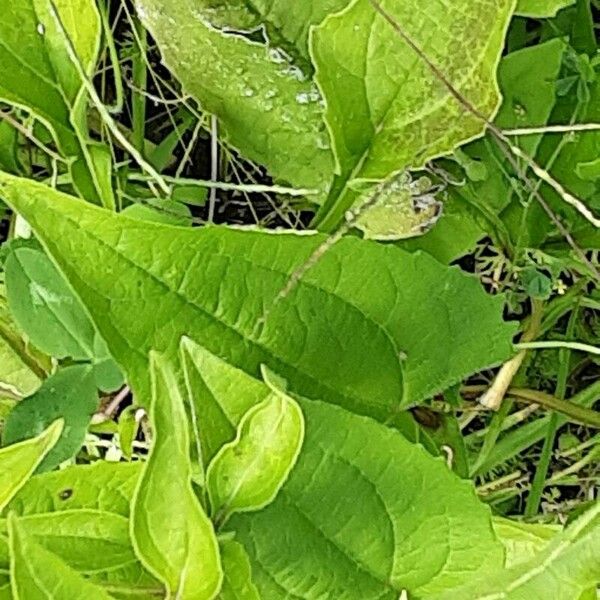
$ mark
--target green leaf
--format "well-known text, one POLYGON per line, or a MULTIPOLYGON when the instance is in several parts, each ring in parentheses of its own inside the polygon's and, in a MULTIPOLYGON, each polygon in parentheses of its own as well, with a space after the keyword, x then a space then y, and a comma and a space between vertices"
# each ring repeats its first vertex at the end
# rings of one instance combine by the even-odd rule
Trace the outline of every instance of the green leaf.
POLYGON ((213 520, 222 525, 233 513, 259 510, 271 503, 287 479, 297 460, 304 436, 304 422, 301 409, 293 399, 281 392, 273 391, 265 400, 251 408, 240 421, 235 440, 223 446, 212 461, 207 470, 207 487, 212 509, 213 520))
POLYGON ((261 600, 258 590, 252 581, 251 565, 245 550, 243 546, 233 540, 227 540, 220 544, 221 557, 224 574, 223 584, 218 597, 221 600, 261 600))
POLYGON ((122 377, 117 366, 111 358, 104 342, 99 335, 81 303, 62 276, 43 251, 30 247, 17 247, 9 253, 5 266, 5 280, 7 297, 10 310, 16 322, 32 342, 43 351, 57 358, 69 357, 78 360, 91 360, 95 365, 95 375, 98 386, 105 391, 111 391, 122 385, 122 377))
POLYGON ((34 475, 15 496, 8 506, 8 510, 16 512, 20 516, 25 516, 58 511, 72 511, 78 509, 85 509, 106 511, 126 517, 130 515, 130 503, 143 466, 139 463, 111 463, 101 461, 88 465, 70 466, 62 470, 34 475))
MULTIPOLYGON (((403 169, 420 167, 433 157, 450 152, 458 145, 483 133, 484 125, 481 119, 467 112, 425 62, 375 9, 369 0, 353 0, 346 9, 327 18, 311 32, 311 50, 316 70, 315 78, 325 99, 325 117, 331 136, 341 181, 337 182, 321 214, 320 227, 329 230, 338 223, 358 197, 352 189, 354 181, 380 181, 403 169)), ((501 102, 495 73, 503 46, 505 33, 514 7, 513 0, 456 0, 451 3, 396 2, 383 0, 380 5, 395 20, 410 39, 477 110, 488 118, 492 118, 501 102)))
POLYGON ((60 543, 50 538, 38 540, 45 545, 51 544, 71 566, 86 568, 86 577, 109 590, 115 597, 134 600, 149 600, 162 596, 164 591, 160 583, 143 569, 138 560, 126 562, 131 556, 132 548, 129 533, 130 504, 141 472, 142 463, 111 463, 100 461, 90 465, 78 465, 32 477, 9 504, 5 512, 13 511, 22 516, 25 523, 38 520, 63 524, 61 529, 63 537, 68 528, 75 528, 85 514, 92 518, 85 521, 79 531, 91 534, 86 538, 65 540, 64 549, 60 552, 60 543), (95 526, 95 515, 101 515, 95 526))
POLYGON ((80 202, 34 182, 0 174, 0 194, 27 219, 94 319, 111 352, 124 369, 138 399, 150 398, 147 354, 154 349, 163 353, 176 365, 181 336, 189 336, 251 374, 257 374, 261 364, 267 364, 289 381, 290 390, 345 406, 354 411, 386 419, 403 407, 416 404, 473 372, 511 357, 514 326, 502 321, 503 300, 485 295, 477 280, 441 265, 424 254, 411 255, 397 248, 351 238, 336 243, 303 278, 284 301, 276 301, 292 275, 326 239, 321 235, 293 235, 212 227, 185 229, 135 221, 80 202), (266 310, 270 311, 263 327, 256 326, 266 310), (173 236, 177 236, 177 253, 173 252, 173 236), (98 269, 99 264, 111 266, 109 270, 98 269))
POLYGON ((183 402, 174 371, 155 353, 151 361, 152 384, 152 397, 150 416, 154 434, 152 448, 133 499, 131 531, 136 552, 149 571, 165 583, 169 593, 183 600, 213 598, 221 586, 222 576, 217 539, 211 523, 195 495, 191 483, 192 467, 189 454, 188 426, 183 402))
MULTIPOLYGON (((50 513, 42 513, 19 519, 23 526, 32 537, 47 550, 52 552, 72 568, 80 572, 87 573, 115 569, 137 561, 129 536, 129 523, 127 518, 110 512, 86 509, 80 509, 50 513)), ((0 565, 8 565, 8 553, 4 556, 0 552, 0 565)), ((0 532, 7 533, 6 522, 0 522, 0 532)))
POLYGON ((21 167, 18 155, 18 144, 19 138, 17 130, 11 124, 6 121, 0 121, 0 169, 16 174, 21 172, 21 167))
POLYGON ((112 598, 103 589, 87 581, 55 555, 41 547, 14 514, 10 514, 8 520, 10 549, 11 553, 11 567, 10 571, 13 596, 15 600, 45 599, 52 600, 82 600, 92 598, 96 600, 108 600, 112 598))
POLYGON ((535 523, 525 523, 499 517, 495 517, 493 521, 494 530, 498 537, 505 547, 506 553, 506 567, 511 567, 529 560, 533 558, 546 547, 550 540, 562 530, 560 526, 535 523))
MULTIPOLYGON (((31 112, 51 131, 65 157, 77 156, 84 165, 71 170, 76 186, 89 199, 99 203, 103 197, 101 186, 97 180, 96 168, 86 142, 83 121, 85 106, 84 95, 80 94, 81 81, 67 53, 65 40, 52 14, 51 0, 16 0, 5 10, 0 27, 0 70, 3 75, 0 85, 0 99, 31 112)), ((95 2, 91 0, 55 0, 55 5, 65 28, 84 67, 90 75, 98 53, 100 41, 100 21, 95 2)))
POLYGON ((169 70, 181 81, 185 91, 199 100, 204 109, 218 115, 222 137, 247 157, 266 166, 275 177, 286 181, 297 187, 313 189, 322 195, 328 188, 333 175, 333 160, 323 119, 319 93, 314 84, 278 50, 234 34, 229 34, 211 27, 203 17, 201 6, 175 0, 138 0, 136 4, 140 18, 157 41, 169 70))
POLYGON ((56 421, 38 436, 7 447, 0 450, 0 510, 2 510, 25 483, 55 444, 60 437, 63 427, 63 421, 56 421))
MULTIPOLYGON (((471 143, 461 150, 469 160, 485 167, 486 177, 454 189, 452 201, 464 218, 470 219, 472 224, 479 223, 480 231, 479 238, 484 237, 484 232, 491 233, 497 246, 506 246, 515 243, 535 246, 539 241, 539 232, 547 218, 535 212, 535 219, 528 221, 524 218, 524 205, 528 204, 528 193, 513 181, 513 170, 490 134, 484 139, 471 143)), ((556 84, 566 46, 562 39, 554 39, 547 42, 519 50, 508 55, 500 63, 498 78, 504 100, 494 123, 501 129, 544 127, 552 120, 551 116, 556 100, 556 84)), ((515 138, 513 142, 529 155, 535 157, 543 140, 542 134, 515 138)), ((447 239, 453 244, 458 243, 451 230, 446 229, 447 237, 442 237, 443 231, 437 227, 428 235, 430 244, 435 241, 443 245, 447 239)), ((465 238, 462 254, 470 250, 477 240, 465 238)))
POLYGON ((25 396, 34 392, 40 386, 43 367, 39 364, 40 354, 29 346, 10 317, 7 310, 3 310, 3 299, 0 297, 0 389, 6 389, 10 392, 19 396, 25 396))
POLYGON ((508 569, 502 569, 481 579, 476 578, 469 584, 432 597, 441 600, 449 600, 469 598, 475 600, 529 600, 533 598, 551 598, 555 600, 568 600, 577 599, 600 582, 600 502, 596 505, 551 541, 544 549, 529 560, 508 569))
POLYGON ((19 326, 39 349, 57 358, 71 357, 76 360, 86 359, 94 355, 93 345, 95 334, 94 326, 66 282, 42 250, 28 247, 17 247, 9 253, 5 265, 5 279, 7 298, 12 315, 19 326))
MULTIPOLYGON (((308 599, 325 597, 366 599, 397 598, 405 588, 411 596, 427 598, 433 593, 454 586, 475 574, 503 564, 503 551, 492 532, 489 510, 477 500, 471 485, 454 476, 440 459, 435 459, 421 447, 410 443, 399 433, 371 420, 318 401, 299 399, 306 422, 306 437, 297 463, 274 501, 261 511, 234 515, 227 526, 243 544, 250 559, 253 583, 263 598, 295 597, 308 599)), ((215 357, 210 367, 216 381, 217 372, 223 382, 219 389, 212 387, 211 392, 224 414, 236 415, 238 391, 256 390, 255 404, 259 405, 272 389, 215 357)), ((231 426, 239 423, 232 417, 231 426)))
POLYGON ((13 444, 38 434, 58 417, 64 419, 64 426, 60 439, 39 465, 38 470, 50 470, 76 454, 80 449, 84 440, 90 420, 98 406, 99 402, 91 366, 86 365, 76 365, 62 369, 44 381, 40 389, 32 395, 20 401, 9 414, 4 427, 3 436, 3 445, 13 444))
POLYGON ((574 4, 576 0, 518 0, 516 11, 516 14, 527 17, 538 18, 545 18, 554 17, 558 11, 566 7, 574 4))

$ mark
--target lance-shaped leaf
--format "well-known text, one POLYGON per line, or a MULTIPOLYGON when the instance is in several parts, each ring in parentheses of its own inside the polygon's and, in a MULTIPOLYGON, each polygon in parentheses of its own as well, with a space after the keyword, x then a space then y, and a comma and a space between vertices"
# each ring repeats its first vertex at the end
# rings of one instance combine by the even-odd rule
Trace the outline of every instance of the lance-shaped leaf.
POLYGON ((0 450, 0 510, 2 510, 29 478, 60 437, 63 427, 62 419, 52 424, 38 436, 6 447, 0 450))
POLYGON ((92 464, 71 466, 57 471, 36 475, 29 480, 15 496, 7 508, 20 516, 83 509, 102 510, 126 517, 130 516, 130 502, 141 472, 142 463, 112 463, 99 461, 92 464))
POLYGON ((274 176, 302 188, 315 189, 320 195, 327 191, 333 175, 333 159, 322 114, 321 97, 313 82, 281 52, 240 36, 219 31, 208 24, 200 3, 181 2, 177 0, 137 0, 138 14, 159 44, 165 63, 182 83, 185 91, 195 96, 205 109, 217 115, 225 139, 249 158, 265 165, 274 176))
POLYGON ((207 487, 213 513, 213 519, 219 523, 225 522, 233 513, 257 510, 271 503, 285 482, 297 460, 304 436, 304 421, 301 410, 294 400, 282 392, 273 391, 265 400, 251 408, 244 416, 239 424, 236 439, 222 447, 212 461, 207 472, 207 487))
MULTIPOLYGON (((243 545, 250 560, 253 584, 262 598, 294 597, 309 600, 326 597, 353 599, 397 599, 405 588, 414 597, 430 598, 429 594, 463 583, 470 577, 503 564, 503 550, 492 531, 489 509, 478 501, 471 486, 451 473, 442 460, 435 459, 422 448, 410 443, 399 433, 371 420, 318 401, 299 399, 306 422, 305 439, 297 463, 273 502, 260 511, 234 514, 226 525, 243 545)), ((199 361, 200 366, 209 364, 209 373, 203 372, 205 382, 221 382, 206 388, 235 428, 238 424, 238 395, 242 392, 251 403, 251 393, 255 393, 254 404, 259 406, 273 389, 214 356, 212 360, 199 361)))
POLYGON ((470 374, 511 357, 514 327, 502 320, 503 299, 486 295, 477 280, 436 262, 425 254, 410 254, 396 248, 348 237, 332 247, 300 281, 284 300, 279 295, 292 276, 325 240, 325 236, 269 233, 222 228, 181 228, 132 220, 77 201, 34 182, 0 173, 0 195, 26 218, 87 308, 113 356, 127 372, 128 380, 141 401, 150 397, 147 353, 156 348, 176 364, 181 337, 187 335, 252 375, 258 373, 261 364, 267 364, 289 381, 290 391, 336 403, 354 411, 386 419, 400 407, 416 404, 470 374), (262 327, 260 321, 267 311, 268 317, 262 327))
POLYGON ((456 600, 468 598, 475 600, 529 600, 535 598, 551 598, 555 600, 567 600, 578 599, 600 583, 600 503, 596 503, 594 507, 590 509, 551 541, 544 549, 529 560, 508 569, 500 569, 484 578, 475 578, 468 584, 431 597, 436 600, 456 600))
POLYGON ((193 490, 191 482, 192 468, 189 452, 188 425, 183 402, 174 372, 162 357, 154 354, 151 361, 152 383, 152 397, 150 416, 154 434, 151 451, 134 495, 131 522, 131 530, 136 552, 148 570, 165 584, 169 593, 183 600, 200 600, 213 598, 220 587, 222 576, 217 539, 212 526, 193 490))
POLYGON ((90 465, 76 465, 60 470, 33 476, 11 501, 5 510, 5 514, 12 511, 21 517, 24 524, 44 547, 53 551, 70 566, 84 572, 88 578, 121 598, 161 598, 164 594, 164 588, 161 583, 149 574, 135 557, 129 533, 130 504, 141 473, 142 463, 111 463, 99 461, 90 465))
MULTIPOLYGON (((19 518, 20 522, 30 535, 47 550, 52 552, 72 568, 80 572, 89 573, 114 569, 137 562, 130 540, 128 519, 122 516, 107 511, 81 509, 48 513, 42 513, 19 518)), ((0 567, 8 566, 9 558, 0 548, 0 567)), ((0 532, 7 534, 7 522, 0 519, 0 532)))
POLYGON ((98 586, 91 583, 55 555, 42 547, 36 542, 34 537, 24 528, 15 515, 11 514, 8 518, 9 540, 11 559, 10 571, 11 585, 14 600, 27 600, 35 598, 37 600, 81 600, 93 598, 95 600, 110 600, 111 596, 98 586))
POLYGON ((483 133, 485 125, 481 118, 470 113, 411 45, 416 46, 470 104, 488 118, 492 118, 501 100, 495 75, 506 31, 515 4, 514 0, 499 0, 409 1, 381 0, 378 4, 400 28, 405 38, 375 8, 372 0, 353 0, 346 9, 327 18, 312 31, 311 48, 317 81, 326 102, 325 114, 341 176, 322 212, 321 227, 330 228, 339 222, 357 197, 349 185, 356 180, 384 180, 394 173, 409 167, 420 167, 433 157, 447 153, 463 142, 483 133))
POLYGON ((224 575, 223 584, 219 594, 219 600, 261 600, 258 590, 252 581, 252 575, 250 562, 246 552, 243 546, 233 540, 227 540, 220 544, 221 553, 224 575))
POLYGON ((24 108, 39 118, 52 133, 65 157, 78 157, 77 161, 72 165, 71 172, 76 185, 85 197, 97 202, 103 201, 110 203, 111 199, 107 200, 99 182, 99 170, 95 164, 94 153, 104 153, 87 144, 84 123, 86 105, 84 95, 80 94, 82 82, 67 52, 64 34, 52 13, 55 8, 65 30, 84 68, 90 75, 98 53, 100 42, 100 20, 96 4, 91 0, 16 0, 7 4, 0 23, 0 70, 2 77, 0 84, 0 99, 16 106, 24 108))

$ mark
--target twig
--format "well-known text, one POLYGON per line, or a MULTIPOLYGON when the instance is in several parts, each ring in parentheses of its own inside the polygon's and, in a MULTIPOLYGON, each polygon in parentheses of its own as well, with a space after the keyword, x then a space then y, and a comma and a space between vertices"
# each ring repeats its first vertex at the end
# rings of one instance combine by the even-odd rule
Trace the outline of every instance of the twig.
POLYGON ((0 119, 4 120, 41 150, 43 152, 49 155, 55 162, 68 163, 68 161, 45 145, 39 140, 25 127, 5 111, 0 111, 0 119))
POLYGON ((576 124, 564 125, 553 125, 538 127, 507 129, 502 130, 502 133, 506 136, 523 136, 553 133, 567 133, 587 131, 596 131, 600 130, 600 123, 584 123, 576 124))
MULTIPOLYGON (((218 178, 218 123, 217 118, 213 115, 211 119, 211 181, 216 182, 218 178)), ((209 199, 208 222, 211 223, 214 221, 214 216, 216 200, 216 189, 214 186, 210 188, 209 199)))
MULTIPOLYGON (((528 403, 532 405, 538 405, 543 407, 563 414, 573 421, 579 423, 596 428, 600 428, 600 413, 596 411, 583 406, 572 400, 562 400, 556 397, 541 391, 530 389, 509 387, 506 392, 505 395, 528 403)), ((465 395, 476 395, 487 388, 482 385, 474 385, 470 386, 462 386, 461 393, 465 395)))
MULTIPOLYGON (((491 410, 497 411, 514 377, 520 368, 526 355, 526 350, 521 350, 520 352, 501 367, 489 389, 479 398, 479 403, 483 406, 491 410)), ((542 314, 542 303, 537 300, 532 300, 532 315, 530 324, 522 337, 522 342, 531 342, 537 335, 541 324, 542 314)))
POLYGON ((514 345, 517 348, 527 350, 550 349, 567 349, 580 351, 600 356, 600 348, 598 347, 579 342, 559 341, 538 341, 540 342, 519 343, 514 345))

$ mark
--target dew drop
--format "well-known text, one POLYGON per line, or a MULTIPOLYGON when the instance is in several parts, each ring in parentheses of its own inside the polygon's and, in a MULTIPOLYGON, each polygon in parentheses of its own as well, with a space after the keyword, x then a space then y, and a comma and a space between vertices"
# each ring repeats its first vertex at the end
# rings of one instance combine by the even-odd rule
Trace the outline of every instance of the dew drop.
POLYGON ((38 34, 43 36, 45 33, 45 27, 42 23, 38 23, 37 26, 37 32, 38 34))

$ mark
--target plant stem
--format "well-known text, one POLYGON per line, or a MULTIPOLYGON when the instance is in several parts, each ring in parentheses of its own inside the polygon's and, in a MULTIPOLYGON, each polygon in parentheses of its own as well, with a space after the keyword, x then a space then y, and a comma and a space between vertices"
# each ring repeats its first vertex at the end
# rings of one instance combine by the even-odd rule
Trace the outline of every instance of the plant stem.
POLYGON ((538 342, 528 342, 515 344, 515 347, 524 350, 549 349, 565 349, 581 351, 600 356, 600 348, 598 347, 578 342, 558 341, 540 341, 538 342))
MULTIPOLYGON (((537 464, 531 489, 527 498, 524 516, 529 519, 538 513, 542 496, 545 486, 558 427, 558 413, 553 411, 548 426, 540 458, 537 464)), ((566 388, 570 365, 571 354, 569 349, 561 348, 560 353, 556 392, 557 399, 563 402, 566 394, 566 388)), ((579 313, 577 305, 571 314, 567 328, 567 335, 572 336, 579 313)), ((599 426, 600 424, 600 414, 597 414, 599 426)))
MULTIPOLYGON (((497 375, 489 389, 480 397, 479 402, 485 407, 491 410, 497 411, 500 407, 507 390, 516 374, 520 368, 526 355, 526 350, 521 350, 517 355, 503 365, 497 375)), ((532 314, 530 322, 522 337, 523 342, 531 342, 537 335, 540 327, 543 314, 543 304, 540 300, 532 299, 532 314)))

